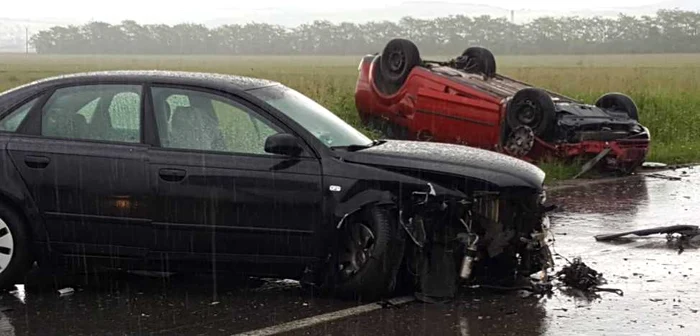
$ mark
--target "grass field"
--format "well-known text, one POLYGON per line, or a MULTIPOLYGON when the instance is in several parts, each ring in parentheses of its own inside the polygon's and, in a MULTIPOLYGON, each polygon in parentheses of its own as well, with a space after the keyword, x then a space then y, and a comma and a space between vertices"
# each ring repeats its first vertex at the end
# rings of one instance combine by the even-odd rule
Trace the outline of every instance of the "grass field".
MULTIPOLYGON (((641 122, 652 132, 652 146, 649 160, 670 163, 700 162, 700 54, 667 54, 661 55, 550 56, 497 56, 499 72, 591 103, 602 94, 612 91, 622 92, 631 96, 639 106, 641 122)), ((115 69, 151 69, 205 71, 245 75, 275 80, 292 87, 318 101, 355 126, 362 129, 355 110, 353 94, 360 54, 356 57, 267 56, 261 57, 187 56, 48 56, 0 54, 0 91, 5 89, 48 76, 73 72, 115 69)), ((564 167, 549 164, 543 166, 553 178, 565 178, 575 172, 575 167, 564 167)), ((446 57, 425 57, 427 59, 442 60, 446 57)))

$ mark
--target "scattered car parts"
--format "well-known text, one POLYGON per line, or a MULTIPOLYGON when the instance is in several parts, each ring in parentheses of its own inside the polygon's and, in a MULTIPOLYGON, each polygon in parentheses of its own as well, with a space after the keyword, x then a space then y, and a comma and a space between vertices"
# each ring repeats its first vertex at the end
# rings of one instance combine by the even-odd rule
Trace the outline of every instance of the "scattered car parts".
POLYGON ((633 100, 624 94, 614 92, 603 95, 593 104, 587 104, 570 97, 537 87, 497 73, 496 60, 490 50, 480 47, 469 47, 457 58, 442 62, 422 59, 418 49, 411 41, 404 39, 391 39, 382 52, 364 56, 359 64, 355 95, 355 103, 362 122, 369 127, 379 130, 389 138, 455 143, 501 152, 533 163, 548 158, 556 158, 562 160, 582 159, 586 161, 604 151, 610 151, 595 162, 597 167, 630 173, 645 161, 650 141, 650 131, 639 122, 639 112, 633 100))
POLYGON ((643 236, 647 236, 655 234, 666 234, 667 241, 674 244, 677 249, 679 254, 683 253, 688 243, 694 243, 700 240, 700 227, 693 225, 674 225, 672 226, 665 226, 647 229, 629 231, 620 233, 596 235, 595 238, 598 241, 611 241, 622 238, 629 235, 643 236), (673 235, 677 233, 677 237, 673 235))
POLYGON ((673 234, 675 233, 690 238, 700 235, 700 227, 693 225, 674 225, 672 226, 666 226, 644 229, 611 234, 604 234, 596 235, 595 238, 598 241, 612 241, 630 235, 643 236, 647 236, 655 234, 673 234))
POLYGON ((583 291, 585 293, 592 293, 600 291, 611 292, 623 296, 623 291, 618 289, 602 288, 598 286, 607 283, 602 274, 586 265, 580 258, 574 258, 573 262, 565 266, 556 274, 557 278, 567 286, 583 291))

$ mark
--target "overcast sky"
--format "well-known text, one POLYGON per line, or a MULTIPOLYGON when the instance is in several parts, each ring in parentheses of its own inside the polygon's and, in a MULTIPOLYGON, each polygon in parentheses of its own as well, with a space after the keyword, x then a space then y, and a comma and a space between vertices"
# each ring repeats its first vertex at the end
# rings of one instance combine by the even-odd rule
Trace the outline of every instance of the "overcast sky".
MULTIPOLYGON (((333 13, 340 16, 345 11, 356 11, 363 8, 379 9, 388 6, 396 5, 409 0, 279 0, 193 0, 187 1, 141 0, 100 1, 90 0, 4 0, 0 13, 0 18, 21 19, 50 19, 77 21, 99 20, 111 22, 126 19, 132 19, 142 22, 160 22, 167 23, 187 21, 192 22, 199 22, 213 18, 257 16, 266 11, 283 12, 294 8, 294 12, 302 11, 308 13, 333 13)), ((556 10, 567 11, 585 9, 589 10, 650 5, 665 2, 657 0, 596 0, 576 1, 554 0, 442 0, 442 2, 489 5, 509 9, 556 10)), ((436 0, 418 0, 422 2, 432 2, 436 0)))

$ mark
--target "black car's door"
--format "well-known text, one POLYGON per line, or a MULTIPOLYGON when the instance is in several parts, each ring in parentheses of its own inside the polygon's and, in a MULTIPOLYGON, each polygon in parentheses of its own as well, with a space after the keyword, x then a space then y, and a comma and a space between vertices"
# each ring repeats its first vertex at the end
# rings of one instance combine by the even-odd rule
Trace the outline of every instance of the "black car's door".
POLYGON ((289 130, 263 111, 237 97, 194 88, 153 86, 151 91, 160 147, 150 150, 150 174, 156 189, 154 200, 153 223, 156 236, 155 252, 167 252, 171 259, 186 259, 209 258, 215 251, 219 260, 254 260, 262 262, 309 256, 312 252, 311 240, 314 229, 321 221, 321 170, 319 160, 309 152, 294 158, 264 152, 264 143, 268 136, 289 130))
POLYGON ((8 144, 7 149, 43 216, 52 247, 62 252, 111 256, 144 256, 153 236, 149 221, 149 201, 150 191, 146 163, 148 147, 142 143, 143 84, 82 84, 58 88, 48 94, 42 104, 37 104, 8 144))

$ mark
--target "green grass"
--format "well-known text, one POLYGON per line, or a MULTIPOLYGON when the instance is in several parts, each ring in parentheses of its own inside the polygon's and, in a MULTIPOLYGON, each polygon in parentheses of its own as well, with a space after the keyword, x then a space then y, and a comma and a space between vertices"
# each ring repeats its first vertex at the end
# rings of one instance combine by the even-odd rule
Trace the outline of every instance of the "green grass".
MULTIPOLYGON (((613 91, 626 93, 636 101, 640 110, 641 122, 651 130, 652 144, 649 160, 672 164, 694 162, 700 162, 700 54, 666 54, 660 55, 520 56, 497 57, 500 73, 592 103, 602 94, 613 91)), ((269 56, 260 57, 194 56, 49 56, 0 54, 0 91, 37 79, 65 73, 98 70, 125 69, 161 69, 216 72, 251 76, 275 80, 294 88, 320 102, 354 126, 368 133, 361 125, 355 109, 353 96, 360 56, 353 57, 269 56)), ((553 180, 571 177, 578 171, 576 166, 542 163, 542 167, 553 180)), ((436 56, 427 58, 440 60, 448 58, 436 56)))

